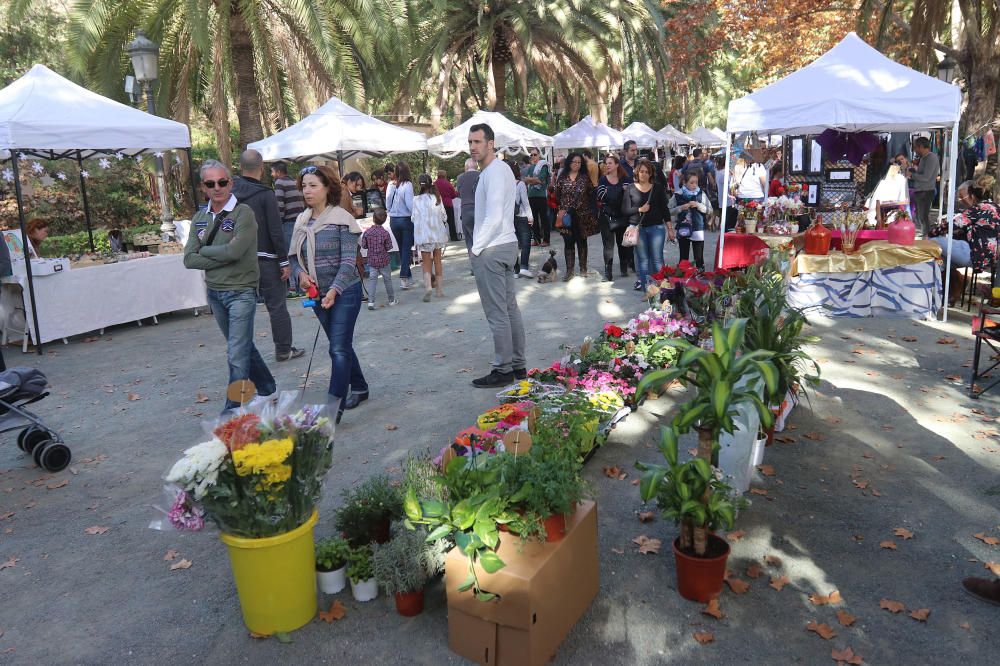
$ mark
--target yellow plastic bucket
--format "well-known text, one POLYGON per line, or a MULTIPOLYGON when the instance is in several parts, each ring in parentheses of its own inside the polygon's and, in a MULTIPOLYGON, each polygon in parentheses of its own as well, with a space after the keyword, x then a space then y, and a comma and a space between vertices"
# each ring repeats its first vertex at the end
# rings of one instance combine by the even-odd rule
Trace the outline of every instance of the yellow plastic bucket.
POLYGON ((265 635, 296 630, 311 621, 317 611, 317 601, 313 529, 319 515, 315 510, 304 524, 289 532, 272 537, 254 539, 222 534, 221 539, 228 547, 233 575, 237 589, 245 624, 250 631, 265 635))

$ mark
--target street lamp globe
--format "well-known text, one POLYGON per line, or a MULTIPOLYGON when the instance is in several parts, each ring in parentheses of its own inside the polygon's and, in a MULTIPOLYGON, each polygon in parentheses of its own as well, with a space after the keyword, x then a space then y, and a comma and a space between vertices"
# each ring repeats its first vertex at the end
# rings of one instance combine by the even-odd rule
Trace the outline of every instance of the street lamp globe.
POLYGON ((158 56, 159 46, 146 37, 143 31, 139 30, 136 34, 136 38, 128 44, 126 49, 132 62, 135 74, 137 80, 143 83, 154 81, 158 78, 158 56))
POLYGON ((958 67, 956 62, 948 55, 947 55, 938 63, 937 70, 937 75, 940 80, 949 84, 953 82, 956 76, 958 67))

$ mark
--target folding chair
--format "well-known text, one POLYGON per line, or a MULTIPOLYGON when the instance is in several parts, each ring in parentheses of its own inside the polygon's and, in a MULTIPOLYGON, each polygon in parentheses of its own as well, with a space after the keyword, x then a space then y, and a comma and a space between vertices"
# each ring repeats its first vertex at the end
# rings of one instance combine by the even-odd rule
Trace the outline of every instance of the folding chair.
POLYGON ((975 337, 974 355, 969 392, 971 398, 978 398, 987 391, 1000 384, 1000 376, 984 387, 977 387, 976 381, 985 377, 990 377, 990 373, 1000 366, 1000 307, 995 307, 990 303, 1000 301, 1000 287, 992 287, 992 299, 988 295, 983 299, 978 316, 973 318, 973 333, 975 337), (980 362, 984 343, 987 347, 987 359, 983 362, 992 363, 980 372, 980 362))

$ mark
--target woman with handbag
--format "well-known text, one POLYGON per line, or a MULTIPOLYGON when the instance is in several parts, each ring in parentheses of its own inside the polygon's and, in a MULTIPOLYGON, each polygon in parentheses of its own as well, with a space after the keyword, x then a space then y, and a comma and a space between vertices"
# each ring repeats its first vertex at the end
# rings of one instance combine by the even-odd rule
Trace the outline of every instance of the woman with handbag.
POLYGON ((638 291, 645 291, 649 275, 654 274, 662 268, 664 243, 666 232, 665 223, 668 218, 667 200, 665 188, 654 182, 654 167, 648 159, 641 159, 635 168, 635 182, 625 188, 621 212, 628 218, 628 227, 623 244, 628 245, 631 237, 637 236, 636 250, 638 278, 633 288, 638 291))
POLYGON ((676 191, 669 201, 668 206, 672 222, 668 222, 667 234, 670 240, 678 240, 681 261, 688 260, 690 251, 693 244, 695 265, 701 271, 705 269, 704 255, 705 221, 712 212, 712 206, 707 193, 699 187, 699 174, 696 169, 688 172, 680 189, 676 191))
POLYGON ((633 260, 633 248, 621 245, 627 225, 627 219, 622 213, 622 203, 625 187, 632 182, 617 157, 609 153, 604 159, 605 174, 600 178, 596 194, 599 210, 598 222, 602 238, 605 270, 604 279, 609 282, 613 281, 613 259, 615 246, 617 245, 621 276, 628 277, 628 267, 633 260))
POLYGON ((581 277, 587 277, 588 237, 597 233, 598 227, 594 214, 594 187, 588 174, 584 167, 584 157, 579 153, 570 153, 565 160, 555 186, 555 193, 559 207, 554 225, 564 238, 566 268, 564 281, 570 281, 574 276, 574 262, 577 255, 579 257, 580 273, 581 277))

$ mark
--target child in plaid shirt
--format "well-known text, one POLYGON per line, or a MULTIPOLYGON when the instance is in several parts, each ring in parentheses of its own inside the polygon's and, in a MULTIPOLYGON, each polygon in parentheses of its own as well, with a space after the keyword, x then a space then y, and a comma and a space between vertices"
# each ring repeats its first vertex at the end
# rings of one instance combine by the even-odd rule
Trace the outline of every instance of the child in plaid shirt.
POLYGON ((388 216, 384 208, 374 211, 373 218, 374 224, 363 233, 360 242, 360 247, 367 250, 366 261, 369 273, 368 310, 375 310, 375 299, 378 277, 381 274, 386 289, 389 305, 393 306, 399 304, 395 298, 392 284, 389 253, 392 249, 392 242, 389 232, 382 227, 388 216))

